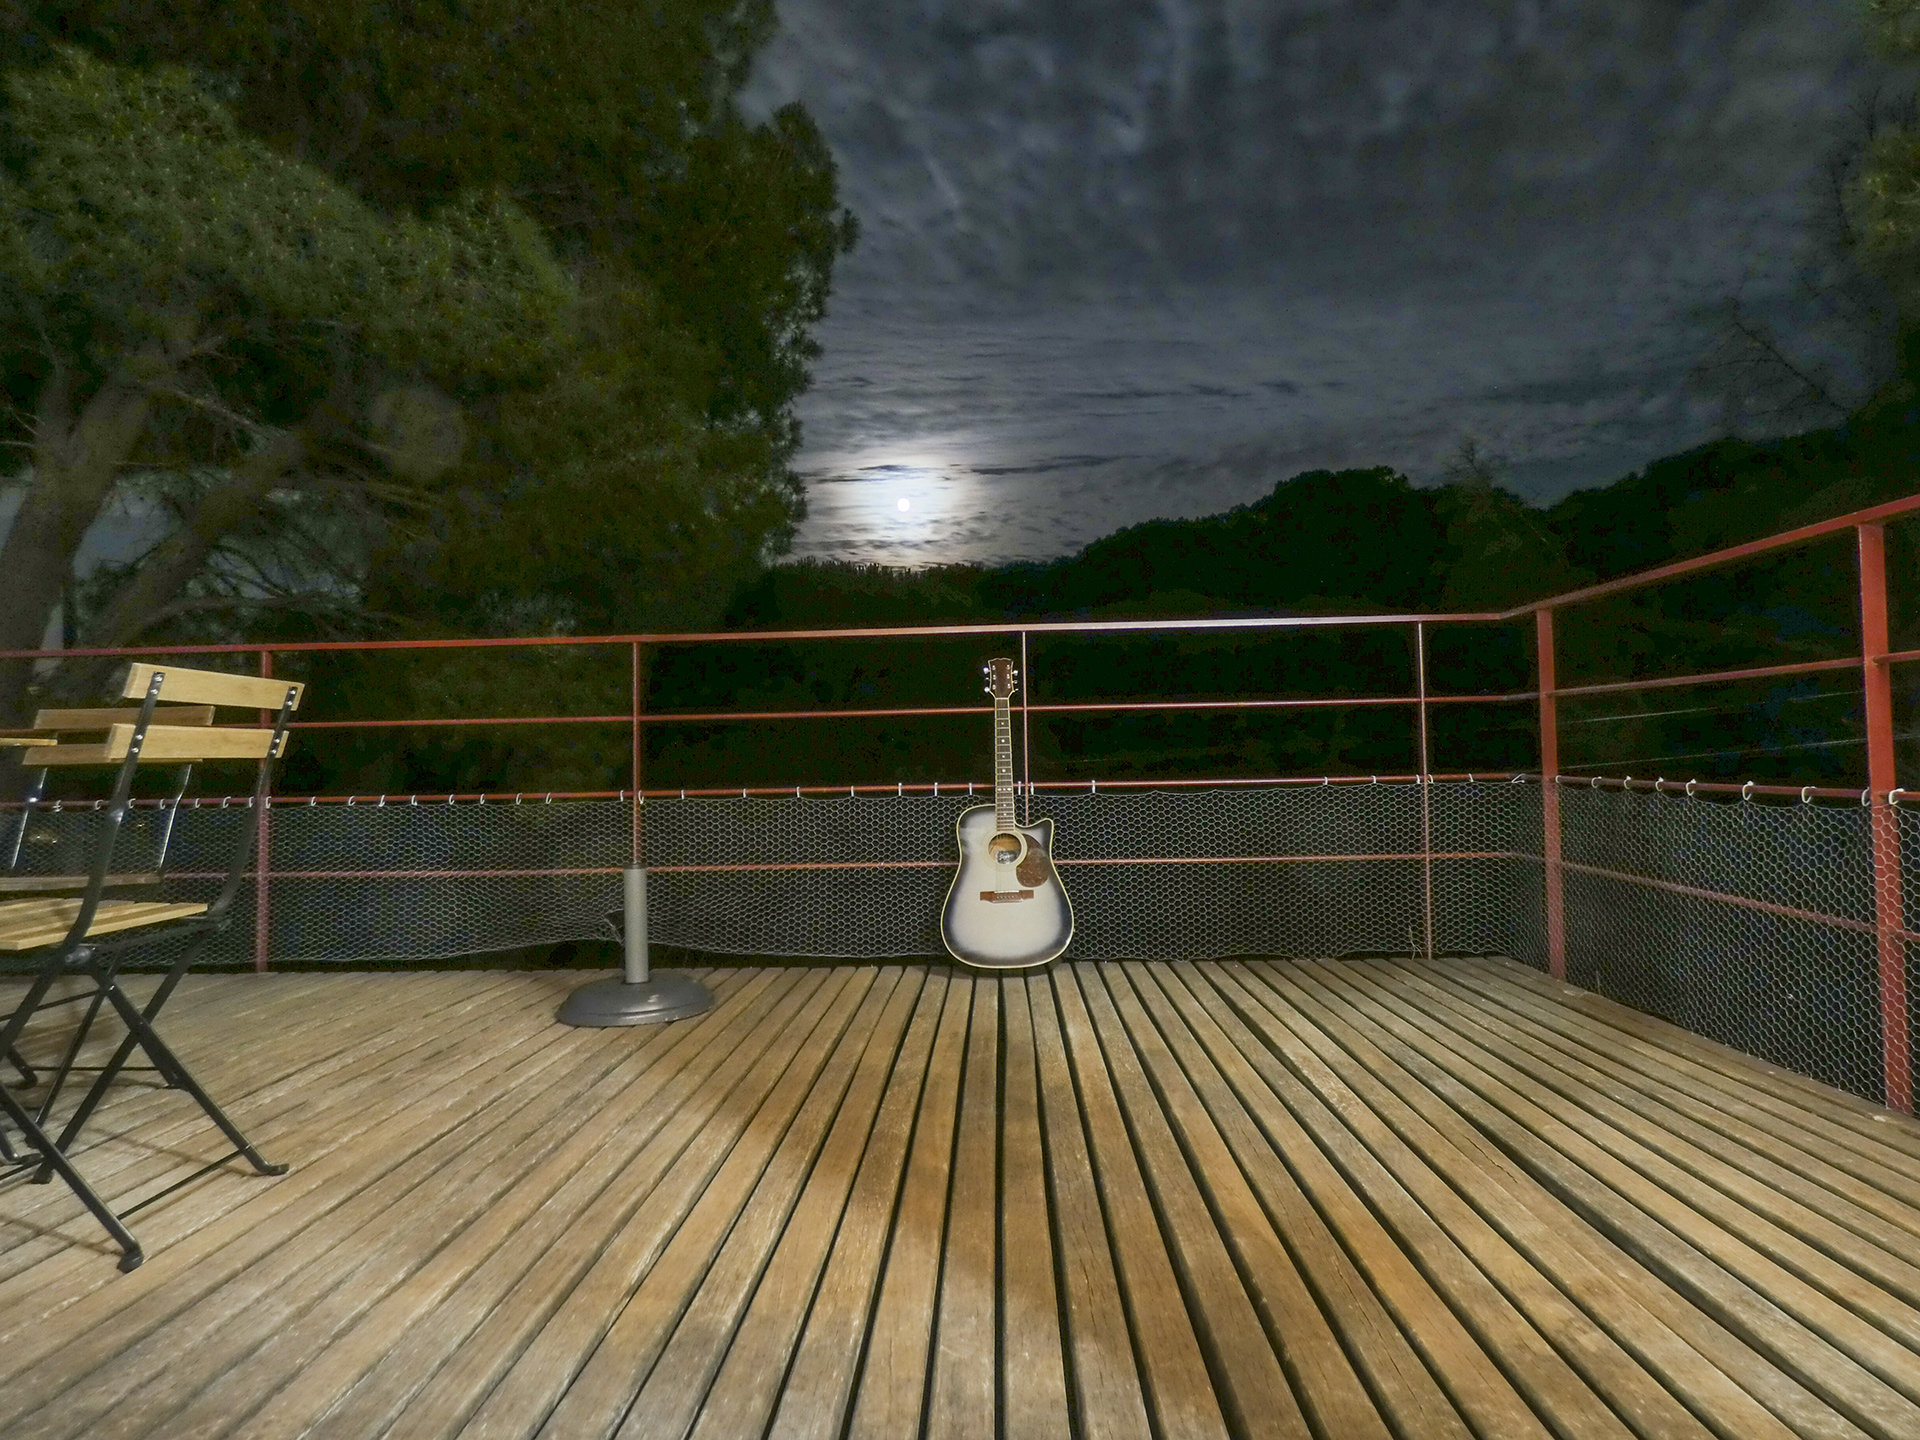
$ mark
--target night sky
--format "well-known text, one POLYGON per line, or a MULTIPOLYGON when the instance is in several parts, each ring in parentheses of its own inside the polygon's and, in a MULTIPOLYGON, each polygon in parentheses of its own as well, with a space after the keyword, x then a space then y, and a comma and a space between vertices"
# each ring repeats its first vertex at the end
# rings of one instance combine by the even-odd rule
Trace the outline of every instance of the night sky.
POLYGON ((782 31, 758 62, 749 108, 803 100, 827 137, 864 236, 838 271, 814 387, 802 403, 810 510, 794 554, 912 565, 1059 556, 1137 520, 1218 513, 1305 469, 1386 465, 1431 484, 1466 434, 1509 461, 1508 485, 1536 501, 1620 478, 1647 461, 1726 434, 1722 410, 1684 382, 1715 336, 1697 307, 1737 295, 1797 343, 1847 364, 1792 294, 1827 156, 1865 95, 1913 81, 1869 55, 1859 0, 1158 0, 779 0, 782 31))

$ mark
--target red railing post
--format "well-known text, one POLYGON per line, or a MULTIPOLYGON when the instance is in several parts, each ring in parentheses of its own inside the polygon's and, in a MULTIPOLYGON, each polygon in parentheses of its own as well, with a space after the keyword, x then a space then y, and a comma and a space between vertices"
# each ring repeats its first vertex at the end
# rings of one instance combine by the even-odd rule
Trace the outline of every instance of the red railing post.
POLYGON ((1418 761, 1420 778, 1423 875, 1423 903, 1425 954, 1430 961, 1434 953, 1434 928, 1431 821, 1430 802, 1432 777, 1429 750, 1428 714, 1424 622, 1415 622, 1415 631, 1418 761))
POLYGON ((1866 725, 1884 1092, 1888 1108, 1912 1112, 1911 1064, 1906 981, 1902 872, 1898 825, 1890 794, 1897 786, 1894 745, 1885 560, 1884 526, 1876 522, 1857 525, 1861 611, 1862 668, 1866 725))
POLYGON ((1540 755, 1543 814, 1543 846, 1546 941, 1549 974, 1564 980, 1566 971, 1560 805, 1556 778, 1559 770, 1553 612, 1550 606, 1535 611, 1539 707, 1540 755))
MULTIPOLYGON (((269 867, 271 799, 271 784, 266 795, 262 796, 256 841, 256 897, 254 970, 259 973, 268 971, 269 929, 269 867)), ((260 675, 264 678, 272 678, 271 652, 262 648, 259 660, 260 675)), ((260 714, 262 724, 271 723, 274 717, 263 710, 260 714)))

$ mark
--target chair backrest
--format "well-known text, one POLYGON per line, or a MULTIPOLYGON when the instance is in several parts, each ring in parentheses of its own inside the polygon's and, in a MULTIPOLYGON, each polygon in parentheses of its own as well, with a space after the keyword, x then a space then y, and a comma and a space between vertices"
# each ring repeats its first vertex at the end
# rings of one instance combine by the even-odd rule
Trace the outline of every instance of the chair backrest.
POLYGON ((159 849, 160 869, 192 766, 203 761, 254 760, 258 765, 257 779, 220 893, 209 907, 209 916, 219 918, 234 898, 258 833, 260 813, 266 804, 272 764, 284 751, 289 721, 305 690, 300 682, 137 662, 129 666, 119 685, 120 698, 141 700, 139 707, 42 710, 35 718, 40 741, 51 731, 54 743, 33 745, 20 751, 21 764, 39 771, 12 846, 15 865, 30 812, 38 805, 51 767, 114 765, 119 771, 90 868, 84 901, 73 931, 75 939, 85 933, 111 868, 113 851, 126 813, 135 770, 143 763, 181 766, 180 786, 165 817, 159 849), (278 712, 271 726, 214 725, 215 710, 221 706, 278 712))
POLYGON ((157 699, 180 705, 211 705, 278 711, 292 691, 291 709, 297 709, 305 688, 303 683, 179 667, 131 663, 119 689, 122 699, 144 699, 156 673, 164 678, 157 699))

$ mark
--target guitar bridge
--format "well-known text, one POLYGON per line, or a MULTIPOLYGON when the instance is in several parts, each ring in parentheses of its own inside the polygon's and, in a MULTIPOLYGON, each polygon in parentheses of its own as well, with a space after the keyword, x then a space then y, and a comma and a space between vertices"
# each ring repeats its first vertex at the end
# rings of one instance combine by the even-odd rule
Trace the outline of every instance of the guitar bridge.
POLYGON ((1022 889, 1017 891, 1008 891, 1004 892, 988 890, 980 891, 980 899, 992 903, 1009 903, 1033 898, 1035 892, 1031 889, 1022 889))

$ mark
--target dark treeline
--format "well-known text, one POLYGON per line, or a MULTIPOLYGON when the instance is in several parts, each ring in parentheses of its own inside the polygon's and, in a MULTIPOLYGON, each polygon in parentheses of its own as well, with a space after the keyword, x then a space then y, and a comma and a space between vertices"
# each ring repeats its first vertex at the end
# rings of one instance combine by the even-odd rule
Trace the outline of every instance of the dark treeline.
MULTIPOLYGON (((720 628, 766 630, 1146 617, 1496 610, 1912 494, 1917 425, 1904 414, 1764 443, 1726 440, 1662 460, 1608 487, 1573 493, 1547 509, 1528 507, 1469 463, 1446 485, 1418 489, 1391 469, 1304 473, 1222 516, 1135 525, 1054 563, 906 571, 822 562, 771 566, 735 591, 720 628)), ((1850 535, 1787 555, 1565 612, 1558 628, 1562 685, 1857 654, 1857 574, 1850 535)), ((1569 701, 1563 707, 1562 768, 1572 773, 1864 784, 1858 680, 1840 674, 1569 701)), ((1035 701, 1410 695, 1415 684, 1409 628, 1031 641, 1028 666, 1035 701)), ((1412 712, 1382 708, 1031 718, 1033 777, 1047 780, 1410 772, 1416 768, 1412 712)), ((1011 639, 964 637, 909 642, 855 641, 662 647, 646 657, 645 707, 654 713, 981 704, 980 663, 1018 648, 1011 639)), ((649 725, 643 765, 649 788, 985 779, 989 750, 981 717, 649 725)), ((626 726, 528 727, 477 734, 315 740, 287 769, 295 792, 616 788, 630 783, 626 726)), ((529 700, 574 714, 623 715, 630 701, 628 652, 553 650, 445 662, 430 653, 285 658, 315 682, 315 715, 377 713, 394 677, 444 671, 444 714, 542 713, 529 700)), ((1533 684, 1533 628, 1528 622, 1429 627, 1429 689, 1442 694, 1510 694, 1533 684)), ((1514 703, 1433 707, 1432 766, 1439 772, 1532 769, 1538 764, 1535 707, 1514 703)), ((1912 593, 1913 543, 1904 525, 1889 528, 1896 647, 1920 644, 1912 593)), ((1904 686, 1896 723, 1904 731, 1913 687, 1904 686)))

